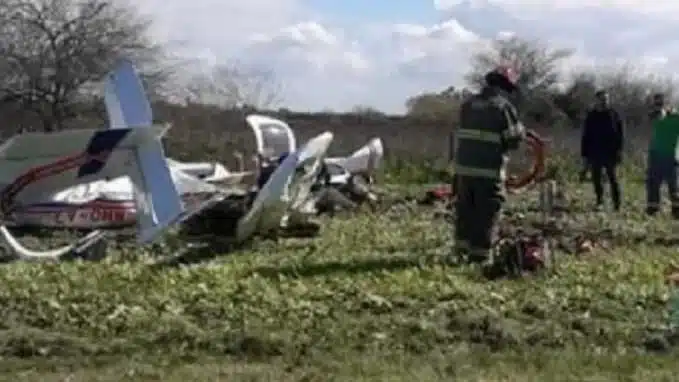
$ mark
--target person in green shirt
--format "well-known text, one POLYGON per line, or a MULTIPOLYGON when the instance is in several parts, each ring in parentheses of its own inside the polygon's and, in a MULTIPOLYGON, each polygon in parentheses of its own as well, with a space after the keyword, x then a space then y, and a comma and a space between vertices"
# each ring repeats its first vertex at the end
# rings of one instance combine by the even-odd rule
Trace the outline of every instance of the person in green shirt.
POLYGON ((661 196, 660 189, 663 183, 667 183, 671 205, 672 217, 679 220, 679 182, 678 178, 679 172, 679 113, 666 107, 664 94, 656 94, 653 99, 653 108, 650 114, 652 125, 652 134, 648 152, 648 164, 646 178, 646 187, 647 199, 646 214, 655 215, 660 209, 661 196))

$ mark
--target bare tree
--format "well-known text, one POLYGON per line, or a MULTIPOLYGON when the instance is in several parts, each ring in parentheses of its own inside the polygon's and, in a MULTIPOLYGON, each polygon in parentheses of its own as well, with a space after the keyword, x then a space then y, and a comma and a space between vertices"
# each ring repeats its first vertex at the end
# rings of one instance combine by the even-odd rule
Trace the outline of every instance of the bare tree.
POLYGON ((613 68, 602 68, 585 71, 576 74, 573 81, 563 94, 563 105, 582 115, 586 109, 592 105, 595 89, 605 89, 610 92, 612 102, 625 117, 630 126, 642 126, 647 116, 651 95, 655 93, 664 93, 667 99, 672 100, 676 98, 676 80, 670 77, 650 74, 638 69, 633 65, 628 64, 621 67, 613 68))
POLYGON ((534 119, 551 121, 564 115, 554 104, 552 96, 557 90, 557 86, 561 81, 561 70, 560 65, 574 53, 569 49, 553 49, 538 40, 524 39, 514 36, 513 37, 494 40, 490 50, 480 52, 472 57, 471 70, 466 77, 468 83, 475 88, 483 86, 485 73, 501 65, 509 65, 519 73, 519 85, 523 92, 523 112, 534 119))
POLYGON ((494 41, 490 50, 481 52, 473 56, 471 64, 472 70, 466 77, 470 85, 478 87, 483 85, 483 77, 485 73, 501 65, 509 65, 520 73, 519 85, 526 90, 550 90, 561 80, 560 64, 572 55, 574 51, 567 49, 553 49, 538 40, 530 40, 517 37, 498 39, 494 41))
POLYGON ((20 104, 23 109, 32 111, 41 119, 43 129, 50 131, 64 128, 83 108, 82 96, 89 84, 101 80, 117 60, 124 57, 134 60, 140 68, 145 69, 149 84, 160 81, 164 73, 159 66, 160 48, 147 37, 149 22, 138 15, 133 8, 121 6, 105 0, 4 0, 0 5, 0 66, 4 78, 0 82, 0 100, 20 104))
POLYGON ((363 105, 356 105, 351 109, 350 114, 353 114, 368 117, 382 118, 386 116, 386 114, 375 107, 363 105))
POLYGON ((278 106, 281 101, 281 86, 272 71, 249 68, 243 68, 236 65, 218 65, 206 73, 201 73, 190 76, 188 83, 185 87, 188 101, 198 103, 215 105, 225 108, 248 107, 259 109, 270 109, 278 106))
POLYGON ((567 117, 571 123, 571 127, 580 127, 584 119, 586 110, 591 106, 597 90, 596 77, 593 73, 581 72, 583 73, 576 73, 571 80, 570 84, 562 91, 554 95, 553 99, 554 103, 567 117))

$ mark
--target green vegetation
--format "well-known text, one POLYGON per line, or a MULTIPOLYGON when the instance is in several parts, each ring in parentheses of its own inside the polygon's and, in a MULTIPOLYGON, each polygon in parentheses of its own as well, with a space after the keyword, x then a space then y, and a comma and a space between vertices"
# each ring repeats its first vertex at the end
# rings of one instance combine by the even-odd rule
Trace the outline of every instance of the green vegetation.
MULTIPOLYGON (((378 214, 342 217, 326 223, 322 237, 310 241, 290 239, 279 242, 259 242, 253 248, 178 267, 148 265, 148 257, 115 256, 104 262, 45 264, 15 263, 0 267, 0 307, 3 319, 0 347, 2 380, 74 380, 205 381, 388 381, 436 380, 477 381, 550 381, 591 380, 676 381, 675 338, 667 331, 669 289, 664 280, 665 269, 678 255, 670 242, 673 224, 666 217, 645 221, 640 202, 619 215, 590 212, 589 190, 570 183, 567 195, 573 200, 560 222, 558 269, 553 273, 517 280, 486 281, 473 268, 443 265, 440 259, 448 253, 449 226, 430 209, 395 203, 378 214), (583 234, 599 244, 593 252, 576 256, 572 247, 583 234)), ((513 198, 507 212, 507 222, 527 226, 537 221, 535 194, 529 192, 513 198)), ((628 200, 642 200, 639 187, 629 183, 628 200)))
MULTIPOLYGON (((672 100, 676 82, 626 67, 567 76, 558 70, 569 53, 532 40, 514 39, 495 41, 493 48, 474 57, 467 85, 478 85, 479 76, 499 63, 510 62, 521 69, 526 125, 549 137, 550 161, 567 183, 565 192, 571 203, 558 221, 558 264, 556 272, 518 280, 486 281, 475 268, 443 265, 450 246, 450 226, 430 209, 400 203, 375 214, 340 217, 326 223, 319 239, 259 242, 253 247, 183 266, 148 265, 167 251, 159 246, 142 250, 124 244, 106 261, 51 264, 12 263, 0 266, 0 358, 0 380, 15 381, 426 381, 677 381, 677 336, 667 329, 670 291, 663 274, 677 256, 676 224, 663 217, 649 220, 642 214, 641 172, 634 164, 643 162, 649 132, 644 128, 649 94, 662 91, 672 100), (578 127, 597 87, 605 87, 630 126, 624 170, 626 210, 619 214, 592 212, 588 187, 576 183, 577 165, 567 159, 579 146, 578 127), (593 252, 575 255, 583 238, 596 243, 593 252)), ((282 117, 292 126, 301 142, 327 129, 336 133, 331 154, 346 155, 377 135, 384 139, 390 170, 383 183, 424 184, 442 180, 450 147, 448 136, 456 124, 460 104, 470 91, 444 84, 407 100, 407 116, 387 116, 372 108, 358 107, 350 114, 272 112, 281 95, 274 73, 221 65, 206 77, 196 73, 176 73, 175 64, 166 62, 163 48, 149 39, 150 24, 134 8, 103 1, 54 1, 36 6, 32 0, 11 0, 0 5, 0 29, 9 32, 0 54, 0 117, 7 137, 15 127, 47 131, 101 125, 100 100, 85 100, 83 90, 103 77, 122 53, 143 69, 147 89, 155 96, 154 115, 174 126, 166 142, 169 155, 184 160, 218 160, 235 169, 234 151, 251 154, 254 138, 242 119, 253 110, 282 117), (175 105, 161 97, 167 87, 188 105, 175 105), (84 47, 74 54, 71 44, 84 47), (187 84, 172 82, 186 76, 187 84)), ((538 219, 534 192, 511 198, 505 220, 508 226, 533 228, 538 219)), ((422 186, 399 186, 396 193, 421 192, 422 186)), ((513 161, 526 160, 518 153, 513 161)))

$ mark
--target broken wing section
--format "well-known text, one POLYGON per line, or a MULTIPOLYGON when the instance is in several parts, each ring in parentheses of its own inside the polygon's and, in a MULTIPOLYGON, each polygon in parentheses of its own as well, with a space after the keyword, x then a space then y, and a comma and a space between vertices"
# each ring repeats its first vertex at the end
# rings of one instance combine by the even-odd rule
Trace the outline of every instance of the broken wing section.
POLYGON ((343 167, 352 174, 363 173, 372 175, 378 168, 381 164, 384 154, 384 149, 382 140, 379 138, 373 138, 368 143, 357 150, 349 156, 345 157, 339 157, 327 158, 325 162, 339 165, 343 167))
POLYGON ((225 166, 220 163, 214 162, 182 162, 168 158, 167 160, 171 168, 177 169, 205 182, 210 183, 231 186, 243 184, 245 179, 254 175, 254 173, 250 171, 230 172, 225 166))
POLYGON ((300 151, 299 155, 298 172, 293 179, 290 186, 291 202, 291 213, 304 212, 303 206, 306 205, 311 196, 311 191, 312 187, 318 180, 323 160, 335 136, 330 132, 325 132, 308 141, 300 151))
POLYGON ((179 192, 182 196, 184 211, 179 218, 180 222, 188 219, 199 213, 216 205, 222 201, 227 197, 228 193, 224 190, 214 185, 197 178, 177 168, 171 166, 170 169, 174 182, 179 192))
POLYGON ((279 226, 281 221, 290 205, 290 200, 286 196, 288 187, 297 168, 299 161, 299 154, 293 152, 280 164, 258 193, 253 203, 245 216, 240 219, 237 226, 236 240, 241 242, 246 240, 252 236, 256 231, 264 231, 279 226))

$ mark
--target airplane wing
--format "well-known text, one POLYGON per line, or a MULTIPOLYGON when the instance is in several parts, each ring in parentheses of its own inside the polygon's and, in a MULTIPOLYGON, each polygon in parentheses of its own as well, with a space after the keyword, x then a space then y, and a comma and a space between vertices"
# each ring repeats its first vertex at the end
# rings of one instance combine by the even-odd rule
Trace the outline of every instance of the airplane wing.
POLYGON ((339 165, 343 167, 351 173, 364 172, 373 172, 380 166, 384 153, 384 149, 382 141, 380 138, 373 138, 368 143, 357 150, 347 157, 338 157, 326 158, 325 162, 339 165))

